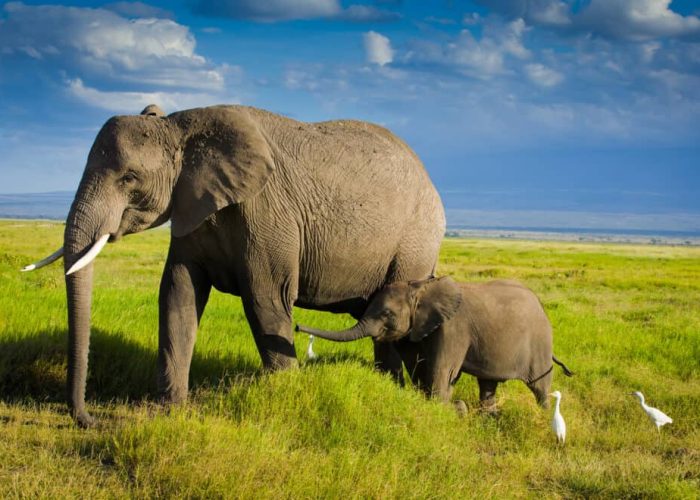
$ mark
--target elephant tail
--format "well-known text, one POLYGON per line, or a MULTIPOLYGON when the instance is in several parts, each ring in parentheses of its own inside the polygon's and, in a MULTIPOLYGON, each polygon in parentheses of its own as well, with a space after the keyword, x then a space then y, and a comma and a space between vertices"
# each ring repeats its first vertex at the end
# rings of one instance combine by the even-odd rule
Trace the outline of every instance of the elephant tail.
POLYGON ((570 377, 574 375, 574 374, 564 363, 559 360, 556 356, 552 355, 552 360, 557 364, 562 367, 563 370, 565 375, 570 377))

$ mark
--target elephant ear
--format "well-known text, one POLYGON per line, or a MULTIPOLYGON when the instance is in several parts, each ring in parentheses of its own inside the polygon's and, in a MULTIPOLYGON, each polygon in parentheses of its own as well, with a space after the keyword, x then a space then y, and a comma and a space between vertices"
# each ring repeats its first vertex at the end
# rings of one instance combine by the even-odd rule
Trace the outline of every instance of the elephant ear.
POLYGON ((182 171, 174 189, 171 220, 172 236, 179 237, 187 235, 203 223, 206 218, 225 207, 254 197, 263 189, 275 167, 270 146, 258 127, 246 110, 221 106, 183 112, 179 115, 191 113, 196 116, 185 116, 181 124, 187 137, 183 150, 182 171))
POLYGON ((462 303, 462 294, 459 286, 449 276, 410 283, 415 293, 414 299, 415 301, 410 340, 414 342, 420 341, 454 316, 462 303))

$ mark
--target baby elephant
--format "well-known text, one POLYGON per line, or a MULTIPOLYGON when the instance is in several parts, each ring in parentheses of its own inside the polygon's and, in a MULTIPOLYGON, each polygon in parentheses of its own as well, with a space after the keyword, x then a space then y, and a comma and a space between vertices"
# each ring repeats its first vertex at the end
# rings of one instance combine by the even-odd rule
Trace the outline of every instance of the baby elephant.
POLYGON ((518 378, 526 383, 542 407, 547 407, 554 361, 562 367, 566 375, 571 376, 572 372, 552 354, 552 327, 536 295, 519 282, 502 280, 483 283, 457 283, 448 277, 418 281, 394 283, 385 287, 374 296, 364 314, 355 326, 345 331, 331 332, 300 326, 296 329, 330 340, 348 341, 370 336, 379 341, 394 341, 414 382, 428 394, 440 397, 444 402, 449 402, 454 384, 462 372, 474 375, 478 380, 481 404, 485 406, 493 406, 497 383, 518 378))

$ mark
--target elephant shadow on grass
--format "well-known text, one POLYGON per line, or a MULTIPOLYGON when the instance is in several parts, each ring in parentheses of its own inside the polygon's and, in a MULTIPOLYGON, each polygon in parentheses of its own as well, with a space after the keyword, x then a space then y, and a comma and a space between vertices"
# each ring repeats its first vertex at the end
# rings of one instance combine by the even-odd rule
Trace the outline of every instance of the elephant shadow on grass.
MULTIPOLYGON (((25 337, 0 340, 0 401, 8 403, 22 401, 65 402, 68 330, 49 330, 25 337)), ((125 333, 93 329, 91 335, 90 358, 90 370, 85 397, 96 402, 153 400, 157 398, 156 369, 157 350, 155 346, 151 348, 130 340, 125 333)), ((195 347, 190 374, 190 388, 194 390, 199 388, 220 386, 230 377, 255 376, 263 371, 259 360, 235 354, 217 355, 210 352, 200 355, 195 347)))

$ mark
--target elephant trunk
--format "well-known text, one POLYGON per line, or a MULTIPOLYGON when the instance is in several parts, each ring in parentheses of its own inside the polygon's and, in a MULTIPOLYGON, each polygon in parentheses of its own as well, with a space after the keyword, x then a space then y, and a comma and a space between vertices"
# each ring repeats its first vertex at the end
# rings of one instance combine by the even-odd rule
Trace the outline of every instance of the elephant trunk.
POLYGON ((297 325, 295 330, 311 334, 320 338, 340 342, 346 342, 360 339, 366 337, 371 336, 371 333, 367 331, 363 322, 361 321, 357 323, 357 324, 350 328, 345 330, 336 332, 332 331, 319 330, 314 328, 298 325, 297 325))
MULTIPOLYGON (((87 377, 93 278, 93 265, 90 259, 86 262, 85 256, 95 247, 96 239, 106 242, 106 238, 99 238, 105 231, 107 217, 98 209, 99 203, 85 201, 84 190, 82 182, 67 219, 64 237, 64 263, 67 298, 68 326, 67 396, 71 414, 79 426, 88 427, 94 424, 94 420, 85 409, 85 393, 87 377)), ((91 200, 99 200, 100 196, 92 195, 91 200)))
POLYGON ((85 393, 87 376, 90 333, 91 304, 93 265, 89 265, 77 272, 65 277, 66 282, 69 332, 68 344, 67 389, 68 403, 73 417, 81 427, 88 427, 95 422, 85 409, 85 393))

